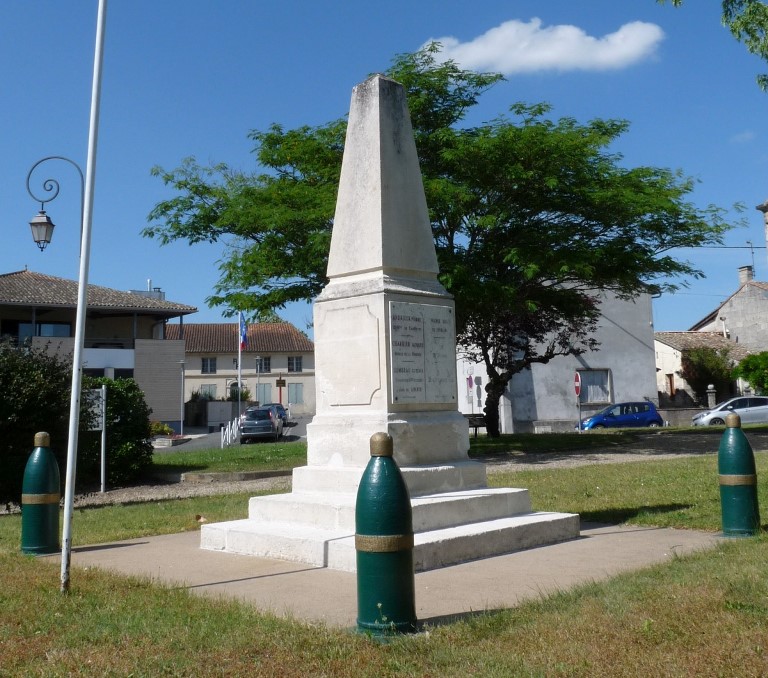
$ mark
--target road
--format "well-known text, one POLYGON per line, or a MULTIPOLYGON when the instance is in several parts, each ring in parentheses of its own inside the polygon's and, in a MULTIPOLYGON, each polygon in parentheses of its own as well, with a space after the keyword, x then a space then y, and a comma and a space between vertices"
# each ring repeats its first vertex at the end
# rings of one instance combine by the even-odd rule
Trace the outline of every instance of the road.
MULTIPOLYGON (((206 433, 203 429, 193 428, 185 428, 185 435, 190 437, 183 443, 169 447, 155 448, 155 453, 169 453, 194 450, 215 448, 220 446, 221 437, 220 430, 213 433, 206 433)), ((306 439, 306 432, 307 424, 312 420, 311 416, 304 417, 296 417, 288 423, 284 431, 283 440, 290 442, 299 440, 306 439)))

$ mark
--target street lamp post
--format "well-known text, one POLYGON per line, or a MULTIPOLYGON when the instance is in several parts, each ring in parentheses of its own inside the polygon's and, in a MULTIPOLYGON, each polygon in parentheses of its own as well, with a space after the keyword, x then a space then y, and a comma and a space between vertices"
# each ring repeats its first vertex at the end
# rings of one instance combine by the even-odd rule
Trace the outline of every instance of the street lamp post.
MULTIPOLYGON (((61 592, 68 593, 71 552, 71 535, 77 454, 84 346, 93 203, 95 179, 95 169, 101 89, 101 77, 107 0, 99 0, 96 31, 86 174, 82 182, 81 207, 80 256, 70 406, 62 538, 61 577, 61 592)), ((37 199, 29 189, 29 175, 27 179, 27 189, 31 196, 41 203, 41 210, 30 223, 36 244, 42 251, 50 242, 54 226, 43 207, 58 195, 58 183, 54 180, 46 180, 43 189, 54 194, 46 200, 37 199)), ((50 159, 59 159, 70 163, 78 169, 82 179, 82 173, 76 163, 62 156, 50 156, 32 166, 30 173, 41 163, 50 159)))
POLYGON ((46 157, 36 162, 29 170, 26 181, 26 187, 29 195, 41 205, 41 209, 30 222, 33 239, 42 253, 50 242, 55 225, 45 211, 45 203, 50 202, 58 196, 60 188, 58 181, 51 178, 45 179, 42 183, 43 189, 49 197, 41 198, 33 193, 30 184, 31 177, 37 167, 48 161, 57 160, 67 162, 75 168, 79 175, 81 187, 80 218, 80 224, 82 229, 85 193, 85 181, 83 173, 79 165, 69 158, 59 155, 46 157))

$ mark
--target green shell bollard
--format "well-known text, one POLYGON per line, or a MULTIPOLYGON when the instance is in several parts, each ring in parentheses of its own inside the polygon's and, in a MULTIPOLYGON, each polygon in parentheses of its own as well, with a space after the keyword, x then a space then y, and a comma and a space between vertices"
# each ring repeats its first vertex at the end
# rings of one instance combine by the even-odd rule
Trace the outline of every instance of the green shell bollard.
POLYGON ((734 537, 755 535, 760 527, 760 522, 757 492, 757 477, 753 451, 745 435, 741 429, 741 420, 737 414, 729 414, 726 418, 726 429, 721 439, 718 455, 718 464, 723 534, 734 537))
POLYGON ((370 459, 359 485, 356 503, 356 526, 355 543, 357 564, 358 630, 379 636, 416 631, 412 512, 408 490, 402 475, 393 458, 393 444, 391 436, 385 433, 375 433, 370 440, 370 459))
POLYGON ((21 552, 29 554, 49 554, 59 550, 59 528, 60 476, 57 462, 50 448, 50 437, 48 433, 38 431, 34 438, 35 447, 27 462, 23 478, 21 503, 22 507, 22 519, 21 552))

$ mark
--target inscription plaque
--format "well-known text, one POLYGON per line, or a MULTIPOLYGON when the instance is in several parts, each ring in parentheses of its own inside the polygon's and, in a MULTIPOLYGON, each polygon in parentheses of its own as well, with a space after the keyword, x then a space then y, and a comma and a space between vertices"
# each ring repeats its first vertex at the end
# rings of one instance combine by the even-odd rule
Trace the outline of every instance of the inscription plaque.
POLYGON ((440 404, 456 402, 455 325, 452 307, 391 301, 390 306, 390 357, 392 384, 391 397, 393 403, 440 404))

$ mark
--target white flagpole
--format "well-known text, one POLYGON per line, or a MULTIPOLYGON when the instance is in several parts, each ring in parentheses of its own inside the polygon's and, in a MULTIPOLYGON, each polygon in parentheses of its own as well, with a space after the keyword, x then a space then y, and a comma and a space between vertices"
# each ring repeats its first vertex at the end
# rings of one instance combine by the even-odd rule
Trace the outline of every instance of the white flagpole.
POLYGON ((96 154, 97 145, 101 88, 101 79, 107 0, 99 0, 94 62, 84 202, 84 210, 82 216, 80 261, 71 393, 65 491, 62 540, 61 575, 61 592, 68 593, 70 580, 71 537, 78 439, 80 404, 80 394, 82 379, 82 363, 84 347, 88 279, 95 178, 96 154))
POLYGON ((241 312, 238 316, 238 356, 237 371, 238 393, 238 408, 237 417, 239 422, 241 414, 241 377, 242 355, 242 339, 243 317, 241 312))

